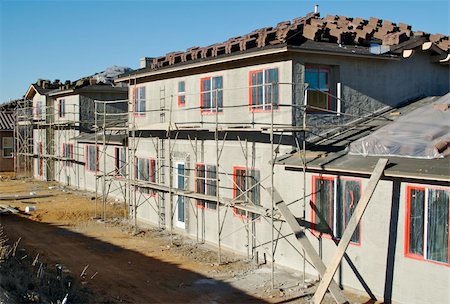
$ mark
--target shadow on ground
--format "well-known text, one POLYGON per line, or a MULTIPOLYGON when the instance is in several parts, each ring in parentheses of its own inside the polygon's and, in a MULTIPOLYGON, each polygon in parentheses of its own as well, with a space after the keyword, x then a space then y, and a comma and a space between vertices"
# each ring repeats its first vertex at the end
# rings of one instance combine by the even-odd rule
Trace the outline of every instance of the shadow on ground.
POLYGON ((264 301, 256 298, 228 284, 182 268, 177 264, 153 258, 131 250, 120 247, 86 235, 69 230, 63 227, 30 220, 21 216, 9 215, 0 217, 0 221, 8 238, 13 241, 21 237, 20 247, 39 253, 41 258, 46 260, 50 264, 61 264, 72 272, 72 276, 79 277, 87 265, 86 275, 83 283, 102 299, 110 299, 114 302, 133 303, 264 303, 264 301))

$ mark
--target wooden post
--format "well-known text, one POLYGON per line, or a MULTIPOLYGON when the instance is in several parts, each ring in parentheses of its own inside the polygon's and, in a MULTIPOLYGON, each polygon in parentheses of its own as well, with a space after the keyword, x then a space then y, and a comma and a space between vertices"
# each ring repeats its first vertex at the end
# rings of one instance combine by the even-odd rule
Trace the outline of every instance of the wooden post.
POLYGON ((351 240, 351 238, 359 223, 372 196, 388 162, 388 159, 380 158, 369 180, 368 185, 358 203, 350 219, 339 243, 335 254, 329 266, 321 280, 312 301, 316 304, 320 304, 322 301, 329 286, 332 292, 330 283, 334 282, 333 277, 351 240))
MULTIPOLYGON (((273 194, 273 198, 276 205, 290 227, 298 241, 299 241, 307 255, 308 255, 317 271, 323 276, 326 270, 326 266, 323 262, 304 232, 304 228, 300 226, 297 220, 291 212, 279 194, 275 189, 267 189, 273 194)), ((336 282, 332 281, 330 286, 330 290, 335 301, 340 304, 343 303, 347 303, 347 302, 342 292, 336 282)))

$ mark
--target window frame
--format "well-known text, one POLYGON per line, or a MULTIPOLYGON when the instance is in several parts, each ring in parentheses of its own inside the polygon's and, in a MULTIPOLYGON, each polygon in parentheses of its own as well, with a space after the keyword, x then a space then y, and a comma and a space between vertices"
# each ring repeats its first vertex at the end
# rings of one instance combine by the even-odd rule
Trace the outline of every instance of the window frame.
POLYGON ((180 80, 178 83, 177 90, 177 103, 179 107, 183 107, 186 106, 186 83, 184 80, 180 80), (180 85, 183 84, 184 90, 185 91, 180 91, 180 85))
POLYGON ((117 178, 125 178, 127 174, 126 165, 126 151, 125 147, 115 146, 114 149, 114 176, 117 178), (124 152, 124 155, 122 155, 122 152, 124 152), (124 159, 122 159, 122 156, 124 156, 124 159))
POLYGON ((86 144, 85 147, 85 170, 89 172, 93 172, 96 173, 100 171, 99 164, 99 146, 94 144, 86 144), (95 158, 96 156, 95 164, 95 168, 93 171, 91 167, 90 168, 89 149, 93 147, 95 148, 95 158))
MULTIPOLYGON (((212 196, 216 196, 217 190, 217 182, 216 180, 218 172, 217 171, 216 165, 214 165, 203 163, 195 163, 194 178, 195 193, 203 194, 212 196), (214 167, 214 170, 216 178, 208 177, 208 171, 209 173, 208 167, 214 167), (203 171, 204 175, 203 177, 198 177, 198 168, 203 165, 203 169, 200 170, 203 171), (201 192, 198 191, 198 184, 200 179, 203 179, 202 188, 201 192), (208 186, 207 181, 214 181, 214 188, 210 188, 208 186), (211 189, 215 189, 212 192, 211 189)), ((196 204, 197 208, 211 210, 217 210, 217 202, 210 201, 206 200, 196 199, 196 204)))
MULTIPOLYGON (((134 180, 151 183, 156 183, 156 159, 151 157, 143 157, 135 156, 134 180), (143 160, 148 161, 148 169, 149 175, 148 180, 142 179, 139 178, 139 160, 143 160)), ((153 189, 137 186, 136 185, 135 190, 138 192, 145 195, 148 195, 152 197, 156 196, 156 191, 153 189), (144 190, 141 189, 146 189, 144 190)))
POLYGON ((143 86, 137 86, 133 87, 132 93, 133 107, 133 114, 136 116, 145 116, 146 114, 146 109, 147 105, 146 102, 147 90, 145 85, 141 85, 143 86), (142 91, 144 96, 142 99, 142 91))
MULTIPOLYGON (((249 112, 271 112, 271 104, 266 102, 266 88, 272 83, 266 83, 265 81, 267 77, 267 73, 272 70, 276 70, 277 74, 276 91, 276 95, 272 95, 276 100, 274 106, 274 110, 279 110, 279 98, 280 94, 279 89, 279 67, 275 67, 271 68, 266 68, 255 70, 249 71, 249 112), (253 89, 261 86, 262 90, 262 96, 263 102, 260 104, 253 104, 253 89), (262 84, 252 84, 253 77, 252 76, 259 73, 262 73, 262 84)), ((272 92, 274 91, 272 86, 272 92)))
MULTIPOLYGON (((332 110, 331 103, 331 74, 332 74, 331 70, 332 70, 330 66, 314 65, 305 65, 304 72, 304 83, 308 83, 306 81, 306 74, 308 69, 315 69, 319 72, 322 71, 320 70, 326 71, 328 76, 327 77, 328 81, 327 82, 327 86, 328 90, 326 95, 327 97, 327 108, 315 109, 308 109, 307 107, 307 111, 320 113, 321 112, 326 112, 332 110)), ((311 91, 320 91, 322 92, 324 90, 316 89, 311 91)), ((320 72, 317 77, 320 79, 320 72)), ((308 102, 307 105, 308 107, 308 102)))
POLYGON ((62 155, 64 159, 63 162, 63 166, 68 167, 73 167, 74 155, 74 144, 72 143, 62 143, 62 155), (68 151, 67 149, 68 147, 68 151))
POLYGON ((2 158, 7 159, 14 158, 14 151, 15 153, 14 144, 14 137, 9 136, 6 136, 2 137, 2 158), (5 141, 7 140, 5 139, 10 139, 12 145, 10 146, 6 146, 5 141), (11 149, 11 151, 10 155, 7 155, 5 154, 6 148, 11 149))
MULTIPOLYGON (((354 181, 358 182, 360 191, 360 199, 363 195, 362 179, 358 178, 350 177, 337 176, 323 175, 312 175, 312 199, 311 203, 317 208, 317 197, 316 180, 322 180, 333 181, 333 193, 332 197, 333 201, 333 227, 330 227, 332 231, 333 235, 331 235, 327 232, 319 231, 316 227, 320 219, 317 216, 316 212, 311 207, 311 215, 312 233, 316 235, 323 236, 334 240, 340 242, 341 237, 336 236, 339 228, 337 220, 339 216, 341 218, 342 230, 342 235, 346 228, 345 213, 345 207, 344 203, 340 201, 340 195, 342 194, 342 190, 340 181, 354 181), (342 214, 338 215, 338 210, 340 210, 342 214), (339 201, 343 205, 338 206, 339 201)), ((357 228, 359 237, 357 242, 352 240, 349 243, 355 246, 361 246, 362 242, 362 219, 357 228)))
MULTIPOLYGON (((224 105, 224 93, 223 95, 224 89, 224 85, 223 76, 221 75, 214 75, 216 76, 212 76, 202 77, 200 80, 200 106, 201 114, 203 115, 223 113, 224 105), (213 84, 213 80, 217 78, 221 78, 221 81, 222 87, 216 91, 222 93, 218 96, 220 96, 220 102, 218 106, 218 110, 216 113, 216 106, 212 107, 208 107, 204 106, 204 94, 210 93, 208 95, 210 99, 210 103, 212 106, 213 102, 213 94, 216 90, 217 89, 212 89, 213 84), (210 89, 208 90, 204 90, 203 83, 207 80, 208 80, 210 89)), ((219 101, 217 98, 216 103, 219 101)))
POLYGON ((428 227, 428 220, 427 213, 426 209, 428 209, 429 203, 428 199, 429 197, 428 190, 441 190, 445 191, 449 193, 449 212, 448 226, 450 226, 450 188, 444 187, 440 187, 424 185, 410 185, 412 184, 406 186, 406 206, 405 211, 404 250, 404 256, 408 258, 429 263, 450 267, 450 230, 448 233, 447 262, 432 260, 427 258, 427 243, 428 239, 425 239, 425 235, 427 235, 428 227), (422 225, 423 225, 422 230, 424 240, 422 245, 423 247, 423 254, 411 253, 410 250, 410 230, 411 198, 411 190, 417 190, 424 191, 424 204, 423 209, 424 211, 422 225))
MULTIPOLYGON (((257 204, 254 202, 247 202, 261 207, 261 185, 260 170, 256 168, 240 166, 233 166, 233 200, 238 196, 237 193, 238 189, 237 188, 237 171, 244 171, 244 177, 247 178, 249 177, 248 172, 258 172, 259 178, 255 184, 257 184, 258 192, 257 204)), ((243 219, 252 218, 252 219, 259 218, 259 215, 253 213, 248 211, 239 209, 233 206, 232 210, 234 215, 243 219)), ((251 193, 243 196, 245 201, 247 201, 247 196, 252 196, 253 190, 248 190, 246 185, 246 189, 243 192, 251 193)), ((249 176, 256 180, 256 178, 251 175, 249 176)), ((251 188, 255 185, 252 185, 248 188, 251 188)))
POLYGON ((64 118, 66 114, 66 103, 64 98, 60 99, 58 99, 58 117, 60 118, 64 118))
POLYGON ((42 119, 43 114, 43 110, 42 106, 43 104, 42 100, 36 100, 35 107, 35 119, 39 119, 38 120, 42 119))

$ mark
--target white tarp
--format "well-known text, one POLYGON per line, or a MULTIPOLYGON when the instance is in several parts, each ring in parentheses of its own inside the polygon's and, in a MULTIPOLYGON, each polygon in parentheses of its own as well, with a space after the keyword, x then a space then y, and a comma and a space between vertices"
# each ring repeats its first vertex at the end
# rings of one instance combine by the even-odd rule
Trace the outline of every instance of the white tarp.
POLYGON ((449 152, 450 134, 450 92, 432 103, 419 108, 399 118, 395 121, 381 128, 373 133, 350 144, 349 154, 369 156, 392 156, 427 159, 437 158, 441 158, 449 152))

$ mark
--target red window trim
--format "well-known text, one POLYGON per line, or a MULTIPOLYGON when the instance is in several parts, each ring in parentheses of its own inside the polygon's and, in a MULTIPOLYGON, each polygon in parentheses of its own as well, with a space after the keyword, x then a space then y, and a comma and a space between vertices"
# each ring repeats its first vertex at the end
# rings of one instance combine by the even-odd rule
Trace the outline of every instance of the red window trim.
MULTIPOLYGON (((212 80, 210 79, 217 77, 222 77, 222 93, 223 91, 224 83, 223 76, 221 75, 214 75, 212 76, 204 77, 200 79, 200 106, 201 114, 204 115, 210 115, 223 114, 224 111, 223 100, 222 98, 222 108, 217 112, 214 108, 214 111, 213 111, 206 109, 203 108, 203 80, 210 80, 211 89, 210 92, 212 91, 212 80)), ((223 94, 222 97, 223 99, 223 94)))
MULTIPOLYGON (((74 144, 72 143, 62 143, 62 157, 65 158, 66 158, 65 156, 64 149, 64 145, 71 147, 70 149, 71 151, 70 155, 74 156, 74 144)), ((64 160, 63 162, 63 166, 66 167, 73 167, 73 162, 71 161, 75 160, 73 158, 70 160, 64 160)))
MULTIPOLYGON (((256 73, 262 72, 264 73, 268 70, 276 69, 279 76, 279 68, 277 67, 269 67, 267 68, 260 69, 256 70, 253 70, 249 71, 249 79, 248 77, 249 88, 248 95, 249 95, 248 99, 249 111, 252 112, 258 113, 265 112, 271 112, 271 109, 263 110, 265 109, 260 109, 253 107, 252 92, 253 85, 252 84, 252 75, 256 73)), ((277 96, 278 104, 274 110, 272 111, 276 112, 279 111, 279 106, 280 102, 279 100, 280 92, 278 88, 277 96)))
MULTIPOLYGON (((327 109, 323 109, 326 110, 331 110, 331 96, 329 95, 331 90, 331 82, 330 80, 331 68, 326 66, 314 65, 305 65, 305 75, 306 73, 306 69, 313 69, 324 70, 327 72, 328 76, 328 81, 327 85, 328 87, 327 104, 327 109)), ((318 109, 307 109, 308 112, 313 113, 322 113, 325 112, 318 109)))
MULTIPOLYGON (((443 266, 450 267, 450 234, 448 240, 448 263, 425 259, 423 255, 414 254, 409 252, 410 248, 410 237, 409 239, 410 231, 410 221, 409 217, 411 209, 411 195, 410 197, 411 190, 421 190, 425 191, 428 189, 444 190, 450 192, 450 188, 444 187, 429 186, 417 185, 406 185, 406 205, 405 216, 404 243, 405 241, 404 248, 404 257, 416 260, 443 266)), ((426 244, 424 242, 423 246, 424 246, 423 250, 427 250, 425 249, 426 244)), ((449 224, 450 222, 450 211, 449 213, 449 224)))
POLYGON ((186 82, 184 80, 180 80, 179 82, 178 80, 178 97, 177 99, 178 107, 185 107, 186 105, 186 82), (184 82, 185 87, 185 91, 184 92, 180 92, 179 89, 179 84, 182 82, 184 82), (185 97, 184 102, 181 101, 181 97, 185 97))
POLYGON ((99 146, 94 145, 90 144, 86 144, 85 147, 85 171, 90 172, 95 172, 95 173, 99 172, 99 146), (91 170, 89 169, 88 156, 88 148, 89 146, 93 146, 96 147, 96 172, 95 170, 91 170))
MULTIPOLYGON (((156 159, 152 157, 143 157, 135 156, 135 173, 136 175, 138 171, 137 168, 138 164, 137 163, 138 159, 148 159, 149 161, 149 183, 156 183, 156 159), (152 182, 152 176, 154 180, 152 182)), ((141 194, 148 197, 155 197, 156 195, 157 190, 156 190, 149 188, 149 193, 143 193, 138 190, 142 187, 136 186, 136 191, 141 194)), ((135 177, 136 180, 139 180, 136 176, 135 177)))
MULTIPOLYGON (((349 180, 358 181, 360 185, 361 192, 360 196, 362 197, 363 193, 362 188, 362 180, 358 178, 324 175, 312 175, 312 199, 311 203, 316 206, 316 179, 326 180, 330 180, 336 183, 337 179, 344 180, 349 180)), ((322 232, 315 229, 316 215, 315 211, 311 209, 311 216, 310 214, 311 222, 311 233, 316 236, 319 237, 319 236, 339 242, 341 238, 333 237, 327 233, 322 232)), ((361 220, 358 226, 359 228, 359 241, 357 242, 350 241, 351 245, 359 247, 362 245, 362 220, 361 220)), ((333 205, 334 203, 334 197, 333 199, 333 205)))
MULTIPOLYGON (((207 210, 215 211, 217 207, 217 202, 208 202, 211 203, 216 204, 216 208, 212 208, 208 207, 206 201, 197 199, 196 198, 195 203, 197 208, 207 210), (204 201, 204 205, 198 202, 200 201, 204 201)), ((194 179, 194 192, 197 193, 199 193, 200 192, 197 192, 197 170, 198 166, 203 166, 205 171, 208 164, 204 163, 201 163, 197 162, 196 164, 195 162, 194 179)), ((206 171, 205 173, 205 178, 204 176, 205 182, 205 187, 204 191, 206 192, 206 171)), ((218 174, 217 169, 216 170, 216 174, 218 174)), ((204 193, 200 193, 201 194, 203 194, 204 193)))
POLYGON ((119 146, 114 146, 114 177, 117 179, 124 179, 125 177, 124 175, 120 174, 119 175, 120 167, 116 167, 116 164, 119 159, 119 161, 121 160, 117 157, 120 155, 121 149, 125 149, 125 147, 119 146), (116 152, 119 151, 118 153, 116 152))
MULTIPOLYGON (((233 166, 233 199, 236 198, 237 190, 236 175, 237 177, 236 171, 239 170, 243 170, 245 171, 245 175, 247 175, 249 170, 257 171, 261 172, 260 171, 259 169, 252 167, 237 166, 233 166)), ((245 211, 245 214, 240 214, 237 210, 239 209, 235 207, 232 208, 233 214, 234 216, 243 219, 247 219, 252 217, 248 216, 253 213, 252 212, 243 210, 241 211, 245 211)), ((258 215, 257 221, 260 221, 260 217, 258 215)))

